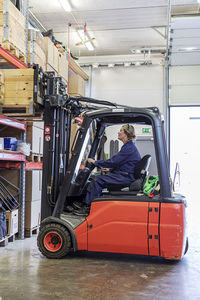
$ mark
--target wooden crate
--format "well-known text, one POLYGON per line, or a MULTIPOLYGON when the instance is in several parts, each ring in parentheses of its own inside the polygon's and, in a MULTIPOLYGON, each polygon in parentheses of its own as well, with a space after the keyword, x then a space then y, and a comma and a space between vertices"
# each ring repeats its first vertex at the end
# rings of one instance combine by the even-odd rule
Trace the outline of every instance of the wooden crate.
POLYGON ((39 64, 39 66, 43 68, 44 72, 46 69, 46 47, 45 40, 44 38, 40 32, 35 30, 36 29, 29 29, 28 40, 29 40, 28 45, 28 62, 30 65, 35 64, 39 64))
POLYGON ((25 29, 25 18, 22 14, 13 4, 10 0, 0 0, 0 42, 3 47, 14 55, 22 61, 25 62, 26 44, 25 40, 26 42, 25 36, 26 38, 25 29))
POLYGON ((3 106, 3 113, 10 112, 8 111, 15 113, 20 112, 22 113, 33 114, 34 110, 33 94, 34 80, 34 69, 1 69, 0 76, 4 81, 0 83, 0 89, 1 93, 0 96, 1 102, 3 106))

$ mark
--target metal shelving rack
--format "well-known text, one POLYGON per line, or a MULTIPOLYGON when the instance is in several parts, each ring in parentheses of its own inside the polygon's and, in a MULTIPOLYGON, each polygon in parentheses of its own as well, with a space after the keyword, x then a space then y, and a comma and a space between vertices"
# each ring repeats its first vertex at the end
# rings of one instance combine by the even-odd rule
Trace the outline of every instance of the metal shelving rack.
MULTIPOLYGON (((20 217, 19 218, 19 238, 22 239, 24 238, 24 224, 25 202, 25 155, 21 153, 16 153, 13 151, 6 151, 2 150, 1 152, 0 150, 0 168, 5 167, 5 161, 8 162, 12 161, 12 167, 16 168, 20 167, 20 198, 19 196, 20 204, 19 213, 20 217)), ((21 132, 21 139, 24 143, 26 139, 26 128, 25 123, 6 117, 7 116, 0 115, 0 126, 9 127, 15 128, 21 132)))

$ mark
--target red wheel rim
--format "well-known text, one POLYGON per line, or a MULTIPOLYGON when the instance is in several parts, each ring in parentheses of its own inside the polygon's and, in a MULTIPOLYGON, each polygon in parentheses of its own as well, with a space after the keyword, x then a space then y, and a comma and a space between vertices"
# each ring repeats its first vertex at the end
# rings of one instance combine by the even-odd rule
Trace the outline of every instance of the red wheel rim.
POLYGON ((62 237, 56 232, 50 232, 46 234, 44 238, 44 246, 47 250, 51 252, 55 252, 61 249, 62 245, 62 237))

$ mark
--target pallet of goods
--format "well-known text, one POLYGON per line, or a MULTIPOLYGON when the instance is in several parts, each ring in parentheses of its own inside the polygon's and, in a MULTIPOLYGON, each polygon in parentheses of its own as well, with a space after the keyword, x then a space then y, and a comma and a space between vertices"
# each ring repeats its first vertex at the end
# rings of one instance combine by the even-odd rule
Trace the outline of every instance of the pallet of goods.
MULTIPOLYGON (((23 62, 26 63, 26 41, 25 22, 26 22, 25 18, 22 13, 18 10, 10 0, 0 0, 0 43, 4 49, 8 51, 13 55, 23 62)), ((3 62, 1 59, 1 63, 5 63, 3 62)))

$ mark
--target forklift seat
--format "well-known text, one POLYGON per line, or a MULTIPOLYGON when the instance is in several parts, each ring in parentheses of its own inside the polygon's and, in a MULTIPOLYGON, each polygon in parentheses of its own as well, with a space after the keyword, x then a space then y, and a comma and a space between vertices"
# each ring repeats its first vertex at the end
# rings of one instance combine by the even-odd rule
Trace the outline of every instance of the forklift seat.
POLYGON ((124 184, 110 184, 107 188, 109 192, 120 191, 122 191, 122 189, 127 189, 127 187, 129 191, 138 191, 142 190, 144 180, 148 174, 148 170, 151 162, 151 155, 145 155, 136 165, 134 171, 134 175, 135 179, 130 185, 124 184))

